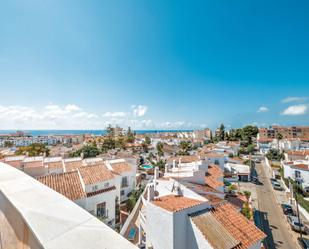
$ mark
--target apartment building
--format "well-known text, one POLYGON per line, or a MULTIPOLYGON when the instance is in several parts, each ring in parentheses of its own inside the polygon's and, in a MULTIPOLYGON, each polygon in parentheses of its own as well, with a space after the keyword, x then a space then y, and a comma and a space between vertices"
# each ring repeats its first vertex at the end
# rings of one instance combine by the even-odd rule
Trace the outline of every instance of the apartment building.
POLYGON ((276 126, 272 126, 269 128, 261 128, 259 129, 258 140, 273 139, 277 138, 277 137, 279 133, 281 134, 283 139, 294 139, 298 138, 301 140, 305 141, 309 141, 309 126, 296 126, 290 127, 276 126))

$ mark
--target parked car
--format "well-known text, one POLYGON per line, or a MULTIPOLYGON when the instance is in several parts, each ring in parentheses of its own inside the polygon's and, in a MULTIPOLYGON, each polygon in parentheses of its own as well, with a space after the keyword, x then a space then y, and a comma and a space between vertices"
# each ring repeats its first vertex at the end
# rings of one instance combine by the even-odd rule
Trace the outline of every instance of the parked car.
POLYGON ((277 179, 273 178, 270 178, 272 184, 274 184, 274 182, 278 182, 277 179))
POLYGON ((288 215, 287 218, 288 222, 290 225, 292 229, 293 230, 298 232, 302 231, 302 233, 306 234, 307 229, 306 228, 299 220, 298 217, 290 215, 288 215))
POLYGON ((287 204, 281 204, 282 210, 283 208, 283 213, 286 215, 290 215, 295 216, 295 213, 291 205, 287 204))
POLYGON ((309 239, 303 238, 298 238, 298 241, 302 248, 305 249, 309 249, 309 239))
POLYGON ((279 182, 274 182, 273 184, 273 188, 276 190, 281 191, 285 190, 284 189, 279 182))

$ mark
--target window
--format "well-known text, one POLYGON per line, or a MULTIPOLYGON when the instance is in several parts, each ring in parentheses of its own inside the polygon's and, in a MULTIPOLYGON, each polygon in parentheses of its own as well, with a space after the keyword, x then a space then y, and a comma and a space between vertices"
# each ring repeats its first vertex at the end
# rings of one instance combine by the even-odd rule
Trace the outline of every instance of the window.
POLYGON ((108 182, 104 184, 104 188, 108 188, 109 187, 109 183, 108 182))
POLYGON ((301 172, 296 170, 295 173, 295 178, 300 178, 301 176, 301 172))
POLYGON ((98 188, 96 185, 92 187, 92 191, 96 191, 98 188))
POLYGON ((120 193, 122 197, 124 194, 124 190, 120 190, 122 191, 120 193))
POLYGON ((106 202, 102 202, 104 203, 97 204, 97 217, 105 217, 106 215, 106 202))
POLYGON ((122 177, 121 188, 127 187, 128 186, 128 182, 127 177, 122 177))
POLYGON ((216 158, 214 164, 217 165, 219 165, 219 160, 217 159, 216 158))

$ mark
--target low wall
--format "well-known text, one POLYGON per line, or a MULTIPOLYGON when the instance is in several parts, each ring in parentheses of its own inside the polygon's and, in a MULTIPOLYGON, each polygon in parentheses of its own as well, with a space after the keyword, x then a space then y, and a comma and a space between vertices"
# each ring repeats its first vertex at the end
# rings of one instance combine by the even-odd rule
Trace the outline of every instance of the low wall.
POLYGON ((132 249, 136 247, 109 227, 73 202, 22 172, 4 163, 0 163, 0 248, 5 249, 41 249, 45 248, 52 249, 95 249, 99 248, 112 249, 132 249))

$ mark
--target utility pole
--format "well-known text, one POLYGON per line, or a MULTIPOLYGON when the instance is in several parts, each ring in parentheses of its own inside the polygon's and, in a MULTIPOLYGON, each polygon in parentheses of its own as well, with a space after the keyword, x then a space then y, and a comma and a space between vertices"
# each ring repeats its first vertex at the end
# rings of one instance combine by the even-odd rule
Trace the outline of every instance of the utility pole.
POLYGON ((294 190, 294 187, 293 189, 294 195, 296 203, 297 213, 298 220, 300 233, 300 238, 302 238, 302 226, 299 213, 298 200, 297 194, 294 190))
POLYGON ((297 197, 297 193, 294 193, 296 205, 297 213, 298 220, 299 230, 301 240, 303 237, 303 233, 301 229, 302 229, 302 226, 299 215, 298 202, 297 197))

